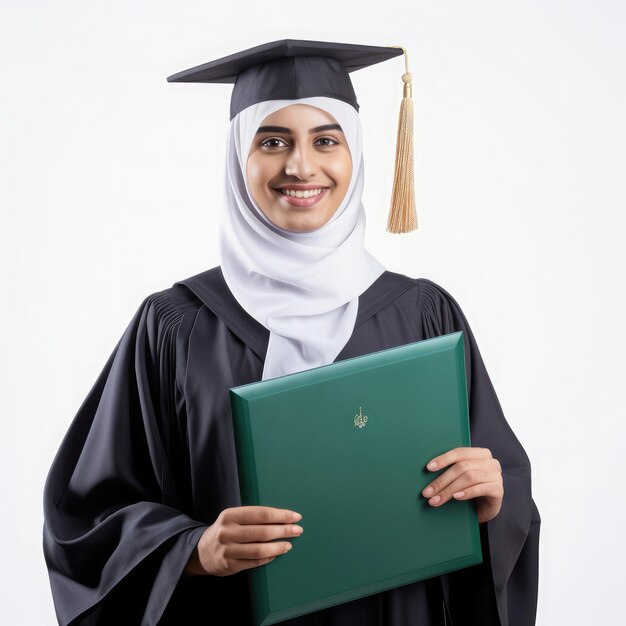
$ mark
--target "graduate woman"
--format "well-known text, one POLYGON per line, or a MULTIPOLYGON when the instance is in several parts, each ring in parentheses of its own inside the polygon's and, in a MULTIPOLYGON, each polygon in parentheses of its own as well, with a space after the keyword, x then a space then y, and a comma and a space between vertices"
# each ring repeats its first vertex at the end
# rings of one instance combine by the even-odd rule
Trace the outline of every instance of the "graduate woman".
MULTIPOLYGON (((293 618, 283 624, 344 626, 533 625, 536 613, 539 516, 532 498, 529 459, 505 419, 468 322, 454 298, 434 281, 388 272, 364 247, 365 213, 362 201, 364 171, 359 106, 348 73, 404 53, 401 48, 290 40, 258 46, 179 73, 168 81, 233 82, 227 150, 225 195, 221 205, 220 265, 145 297, 72 422, 50 469, 44 492, 44 550, 59 624, 252 624, 247 571, 282 557, 300 534, 297 511, 263 506, 241 506, 228 388, 460 330, 464 331, 472 447, 451 450, 432 459, 433 480, 421 492, 431 507, 443 507, 452 499, 475 499, 481 528, 484 563, 293 618)), ((416 227, 411 197, 403 194, 411 173, 409 115, 401 119, 390 231, 407 232, 416 227)), ((407 84, 403 107, 411 96, 407 84)))

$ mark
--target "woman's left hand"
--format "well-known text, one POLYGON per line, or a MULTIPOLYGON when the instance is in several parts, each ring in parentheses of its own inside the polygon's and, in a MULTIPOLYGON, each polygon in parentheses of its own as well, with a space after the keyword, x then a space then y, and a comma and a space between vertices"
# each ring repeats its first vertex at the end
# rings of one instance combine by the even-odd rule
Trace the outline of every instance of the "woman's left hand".
POLYGON ((436 471, 451 466, 423 489, 422 495, 428 499, 430 505, 438 507, 452 498, 459 500, 477 499, 477 507, 478 519, 480 523, 486 522, 494 518, 500 510, 504 492, 500 462, 493 457, 489 449, 476 447, 458 447, 432 459, 426 467, 431 471, 436 471))

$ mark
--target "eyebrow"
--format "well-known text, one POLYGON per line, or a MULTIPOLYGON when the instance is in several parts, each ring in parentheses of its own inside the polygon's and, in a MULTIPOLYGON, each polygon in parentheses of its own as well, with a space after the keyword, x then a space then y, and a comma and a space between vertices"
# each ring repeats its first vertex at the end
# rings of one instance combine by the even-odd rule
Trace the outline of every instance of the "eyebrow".
MULTIPOLYGON (((260 126, 255 134, 259 134, 267 132, 274 132, 288 134, 293 134, 292 130, 286 127, 278 126, 260 126)), ((313 133, 331 130, 337 130, 343 132, 342 127, 338 124, 328 124, 319 126, 309 129, 309 133, 313 133)))

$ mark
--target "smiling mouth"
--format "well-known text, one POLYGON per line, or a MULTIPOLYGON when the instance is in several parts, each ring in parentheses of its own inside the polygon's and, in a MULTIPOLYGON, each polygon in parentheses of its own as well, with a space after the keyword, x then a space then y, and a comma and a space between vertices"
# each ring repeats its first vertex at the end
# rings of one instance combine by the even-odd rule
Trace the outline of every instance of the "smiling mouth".
POLYGON ((285 189, 272 189, 279 196, 281 200, 292 206, 299 207, 309 207, 315 204, 325 197, 326 192, 328 191, 328 187, 316 187, 318 188, 303 189, 305 190, 287 188, 285 189))

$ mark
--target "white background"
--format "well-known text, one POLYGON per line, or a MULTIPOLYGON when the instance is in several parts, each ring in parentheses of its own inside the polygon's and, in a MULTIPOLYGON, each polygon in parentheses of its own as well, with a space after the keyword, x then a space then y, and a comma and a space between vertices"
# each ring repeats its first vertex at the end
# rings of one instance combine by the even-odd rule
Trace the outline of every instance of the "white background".
POLYGON ((625 415, 621 393, 624 383, 624 245, 626 106, 626 8, 619 0, 386 2, 378 7, 359 2, 240 2, 231 10, 225 2, 1 0, 0 39, 1 364, 2 422, 0 462, 3 511, 0 520, 2 535, 0 621, 9 624, 56 624, 41 546, 43 481, 68 425, 144 296, 218 264, 217 233, 231 86, 166 83, 166 75, 276 38, 300 38, 407 47, 414 80, 416 180, 419 230, 406 236, 385 233, 404 65, 401 57, 352 74, 365 134, 367 248, 390 270, 433 279, 453 294, 468 318, 508 420, 529 454, 534 471, 534 495, 542 516, 538 625, 549 626, 624 622, 623 584, 625 504, 623 478, 625 415))

